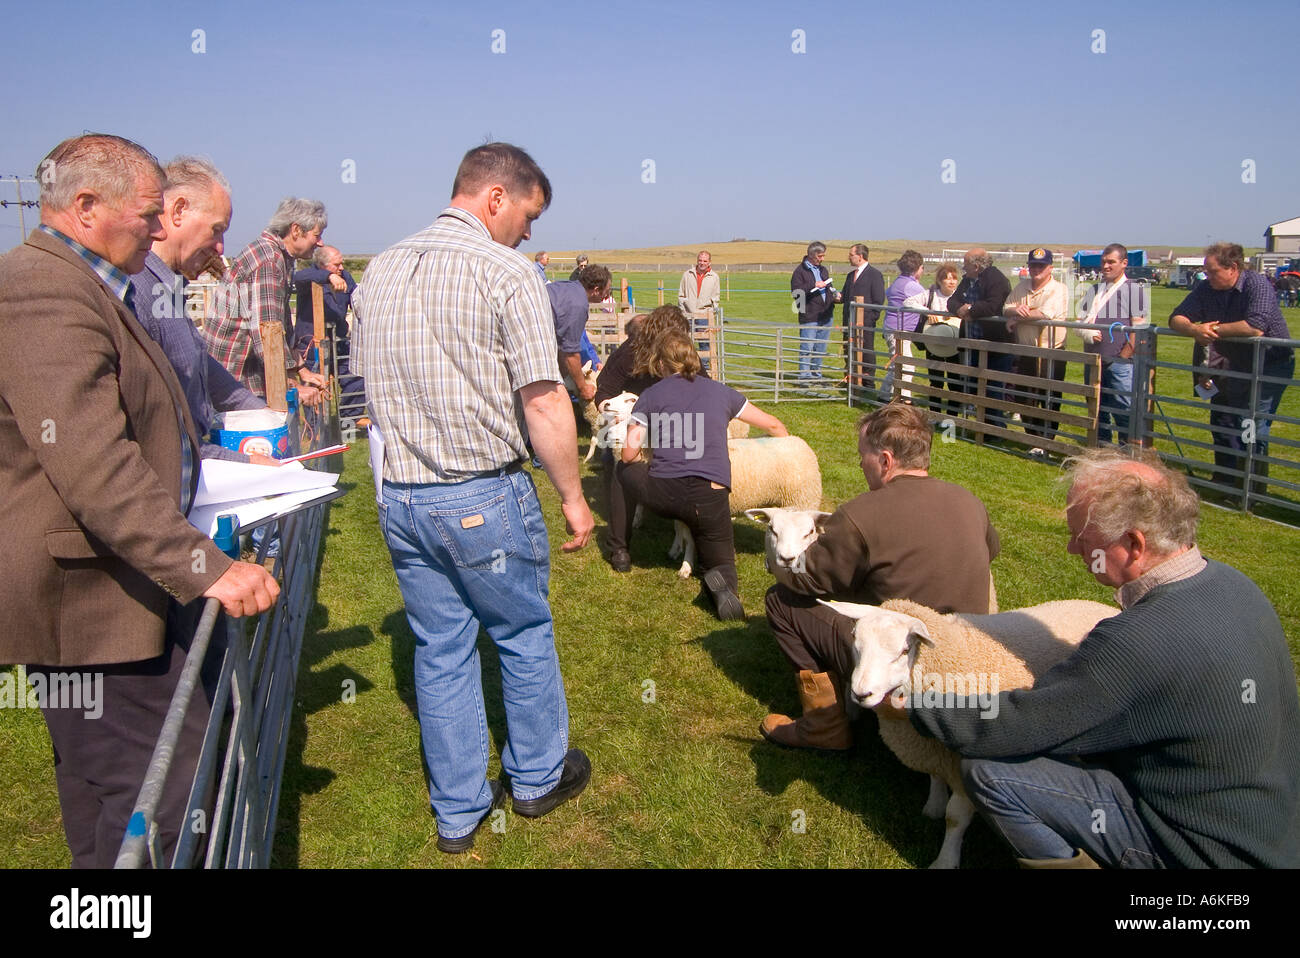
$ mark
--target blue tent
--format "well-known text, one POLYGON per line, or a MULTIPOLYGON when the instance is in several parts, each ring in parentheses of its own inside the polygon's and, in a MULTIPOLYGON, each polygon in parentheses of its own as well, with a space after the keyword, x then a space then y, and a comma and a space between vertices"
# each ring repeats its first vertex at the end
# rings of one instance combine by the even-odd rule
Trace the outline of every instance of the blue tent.
MULTIPOLYGON (((1092 269, 1099 270, 1101 266, 1101 259, 1103 251, 1098 249, 1079 250, 1072 257, 1077 269, 1092 269)), ((1128 265, 1135 267, 1144 267, 1147 261, 1145 251, 1141 249, 1128 249, 1128 265)))

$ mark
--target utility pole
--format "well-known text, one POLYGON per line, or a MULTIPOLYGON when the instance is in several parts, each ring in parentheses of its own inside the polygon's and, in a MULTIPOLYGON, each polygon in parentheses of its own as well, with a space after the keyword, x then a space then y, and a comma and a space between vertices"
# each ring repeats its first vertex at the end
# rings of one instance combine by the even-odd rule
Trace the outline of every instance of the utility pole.
POLYGON ((4 177, 0 179, 12 179, 15 184, 17 198, 16 203, 0 199, 0 208, 6 208, 11 205, 17 205, 20 221, 21 238, 25 238, 27 234, 25 223, 24 209, 29 207, 35 208, 40 204, 36 201, 24 201, 21 192, 21 182, 37 183, 35 179, 14 175, 10 177, 4 177))

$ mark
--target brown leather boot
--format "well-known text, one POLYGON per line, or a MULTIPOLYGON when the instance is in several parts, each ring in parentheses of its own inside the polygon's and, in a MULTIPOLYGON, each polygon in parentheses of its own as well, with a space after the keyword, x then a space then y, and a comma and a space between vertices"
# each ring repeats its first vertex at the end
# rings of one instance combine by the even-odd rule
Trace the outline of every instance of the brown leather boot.
POLYGON ((760 732, 768 741, 787 747, 843 751, 852 747, 853 739, 848 719, 840 699, 841 682, 837 675, 827 672, 815 673, 801 669, 797 679, 803 714, 796 720, 784 715, 770 714, 761 723, 760 732))

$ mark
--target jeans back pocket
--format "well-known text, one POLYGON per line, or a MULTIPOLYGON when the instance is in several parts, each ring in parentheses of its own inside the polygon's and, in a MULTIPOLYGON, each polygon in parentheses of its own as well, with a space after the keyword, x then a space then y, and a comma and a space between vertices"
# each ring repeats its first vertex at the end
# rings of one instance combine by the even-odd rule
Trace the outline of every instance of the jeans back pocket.
POLYGON ((516 548, 508 513, 507 494, 502 494, 486 499, 450 500, 429 511, 430 517, 452 560, 458 567, 475 570, 504 571, 505 560, 515 555, 516 548))

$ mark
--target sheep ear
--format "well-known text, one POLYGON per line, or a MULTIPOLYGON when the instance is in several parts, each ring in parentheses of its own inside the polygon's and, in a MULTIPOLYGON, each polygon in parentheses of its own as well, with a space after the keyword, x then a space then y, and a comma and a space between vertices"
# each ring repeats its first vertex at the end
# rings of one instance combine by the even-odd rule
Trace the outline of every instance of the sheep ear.
POLYGON ((765 524, 769 523, 771 519, 771 515, 767 509, 746 509, 744 515, 748 518, 754 521, 765 524))
POLYGON ((866 604, 848 602, 837 600, 829 600, 817 599, 819 603, 826 606, 836 612, 856 620, 875 616, 883 611, 880 607, 866 604))
POLYGON ((585 362, 581 368, 584 375, 590 372, 592 367, 592 363, 589 359, 589 361, 585 362))
POLYGON ((910 616, 908 639, 910 643, 913 637, 927 644, 933 646, 934 642, 925 623, 920 620, 910 616))

